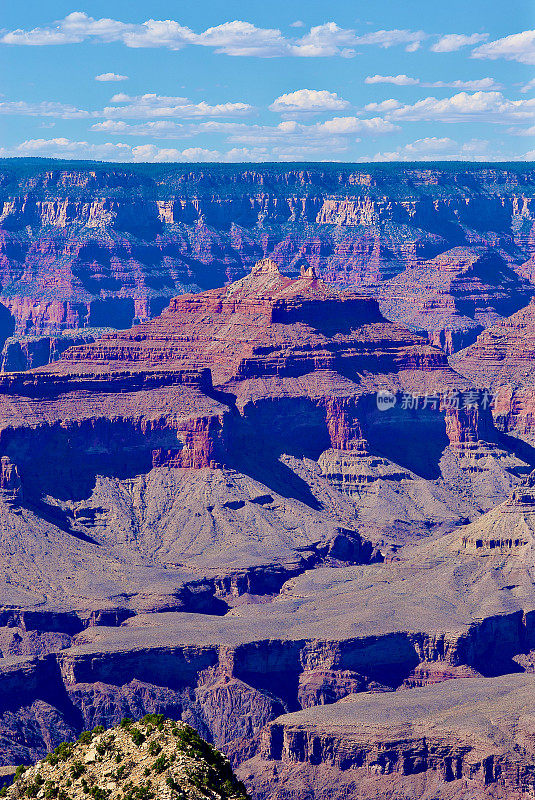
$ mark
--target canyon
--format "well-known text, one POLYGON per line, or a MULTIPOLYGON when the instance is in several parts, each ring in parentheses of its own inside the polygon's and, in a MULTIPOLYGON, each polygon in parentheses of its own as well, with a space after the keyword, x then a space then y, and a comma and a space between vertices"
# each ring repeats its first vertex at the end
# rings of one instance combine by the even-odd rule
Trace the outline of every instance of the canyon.
POLYGON ((532 203, 534 172, 524 165, 409 167, 315 165, 310 167, 42 165, 2 163, 2 319, 4 338, 0 387, 0 766, 32 763, 85 729, 157 712, 187 723, 225 753, 255 800, 331 797, 432 799, 519 798, 535 793, 533 682, 535 671, 535 442, 532 365, 534 311, 532 203))
POLYGON ((532 169, 524 165, 340 165, 259 166, 231 165, 114 165, 6 159, 0 162, 0 337, 51 335, 67 329, 108 326, 125 328, 158 315, 172 297, 183 292, 205 290, 245 276, 260 257, 271 257, 285 275, 298 276, 301 266, 313 267, 322 278, 343 288, 365 288, 383 304, 386 317, 396 296, 408 297, 406 286, 424 288, 414 321, 406 311, 404 321, 430 333, 431 341, 453 351, 470 344, 483 328, 520 308, 531 291, 535 248, 533 208, 534 179, 532 169), (429 283, 430 273, 439 276, 438 286, 429 283), (480 262, 490 259, 482 275, 480 262))

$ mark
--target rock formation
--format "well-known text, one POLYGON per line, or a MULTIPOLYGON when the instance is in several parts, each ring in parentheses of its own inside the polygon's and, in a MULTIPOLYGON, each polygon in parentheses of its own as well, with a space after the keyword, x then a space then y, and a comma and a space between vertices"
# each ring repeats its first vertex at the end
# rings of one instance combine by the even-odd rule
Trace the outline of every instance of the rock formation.
POLYGON ((416 266, 408 268, 394 278, 383 283, 378 290, 381 301, 381 310, 387 318, 414 329, 427 331, 431 342, 450 353, 461 349, 475 340, 477 334, 494 323, 502 317, 506 317, 528 303, 534 292, 533 285, 518 275, 505 259, 496 253, 481 247, 456 247, 416 266))
MULTIPOLYGON (((529 167, 490 168, 482 164, 422 169, 402 166, 355 166, 321 165, 306 168, 258 166, 253 169, 228 165, 222 167, 94 165, 68 167, 55 161, 47 165, 5 161, 0 166, 0 300, 7 312, 0 320, 0 333, 42 335, 65 329, 107 325, 122 328, 157 315, 172 297, 184 291, 208 289, 242 277, 260 257, 270 256, 283 272, 296 277, 302 266, 315 268, 325 278, 345 287, 373 287, 407 270, 407 279, 414 269, 443 253, 462 274, 462 259, 454 248, 474 249, 480 257, 503 259, 526 280, 531 281, 529 264, 533 254, 533 176, 529 167)), ((455 319, 451 335, 446 296, 436 309, 435 343, 442 337, 447 348, 467 342, 455 332, 474 328, 474 320, 455 319), (440 327, 441 308, 446 322, 440 327)), ((489 308, 515 300, 492 288, 494 268, 489 264, 490 273, 482 282, 491 286, 489 308)))
POLYGON ((487 348, 490 366, 505 376, 485 382, 468 368, 468 350, 447 360, 464 335, 529 302, 532 172, 527 169, 350 168, 200 168, 136 166, 10 172, 4 183, 2 294, 0 328, 9 337, 0 387, 0 764, 34 761, 86 729, 158 712, 188 723, 227 754, 257 798, 363 796, 377 789, 384 797, 433 798, 513 797, 532 785, 533 765, 528 697, 535 649, 533 514, 529 332, 529 306, 503 323, 507 343, 487 348), (446 324, 463 335, 439 348, 428 342, 446 324), (388 291, 397 285, 404 296, 384 314, 388 291), (468 694, 476 718, 466 734, 468 694), (18 338, 23 331, 43 332, 42 339, 18 338), (21 275, 36 276, 28 290, 21 275))
POLYGON ((500 430, 532 445, 535 440, 534 405, 535 374, 533 364, 535 349, 535 304, 532 302, 524 308, 480 334, 474 344, 454 356, 450 360, 453 366, 475 385, 491 387, 494 395, 493 412, 496 423, 500 430))
POLYGON ((76 743, 64 742, 36 765, 18 769, 12 786, 7 789, 5 796, 14 800, 23 797, 71 797, 78 800, 87 796, 116 799, 124 797, 153 799, 159 797, 198 799, 209 798, 247 800, 245 787, 235 777, 228 761, 212 747, 202 740, 191 727, 168 719, 158 714, 147 714, 135 726, 132 719, 125 718, 119 727, 107 730, 102 727, 83 732, 76 743))
POLYGON ((363 800, 372 797, 419 799, 426 798, 470 800, 475 797, 519 799, 533 794, 535 782, 535 752, 533 744, 533 716, 529 711, 535 686, 533 676, 509 675, 498 682, 478 679, 451 681, 437 686, 397 693, 354 694, 333 705, 321 706, 282 716, 265 729, 260 755, 241 765, 240 774, 247 777, 254 775, 257 787, 254 796, 260 800, 270 797, 279 800, 312 793, 315 798, 352 798, 363 800))

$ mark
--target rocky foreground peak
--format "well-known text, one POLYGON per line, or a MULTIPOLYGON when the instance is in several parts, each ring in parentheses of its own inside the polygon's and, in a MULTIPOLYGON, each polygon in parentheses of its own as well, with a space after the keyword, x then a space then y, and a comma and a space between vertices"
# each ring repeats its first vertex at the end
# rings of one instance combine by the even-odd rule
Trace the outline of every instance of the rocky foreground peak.
POLYGON ((137 723, 126 717, 116 728, 105 730, 102 726, 83 732, 75 743, 63 743, 45 758, 30 768, 18 767, 13 785, 2 793, 12 800, 27 798, 69 800, 161 800, 201 800, 206 797, 215 800, 248 800, 245 788, 236 778, 227 759, 201 738, 193 728, 182 723, 167 719, 162 714, 148 714, 137 723))

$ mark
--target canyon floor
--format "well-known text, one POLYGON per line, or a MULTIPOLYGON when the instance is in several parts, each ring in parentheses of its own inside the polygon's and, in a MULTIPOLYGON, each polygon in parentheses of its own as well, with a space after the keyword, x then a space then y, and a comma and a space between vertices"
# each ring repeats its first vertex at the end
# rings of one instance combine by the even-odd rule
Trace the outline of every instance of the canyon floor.
POLYGON ((4 182, 2 307, 6 310, 0 398, 0 766, 33 762, 83 730, 157 712, 187 723, 225 753, 255 800, 524 798, 535 796, 535 412, 534 401, 535 305, 533 298, 532 170, 501 168, 343 172, 321 171, 243 173, 233 166, 223 180, 180 168, 158 180, 162 199, 155 204, 145 176, 129 174, 131 199, 109 198, 110 174, 103 169, 39 173, 38 179, 12 170, 4 182), (148 241, 154 281, 175 273, 175 282, 146 292, 148 241), (54 274, 54 300, 35 289, 54 274), (190 271, 188 281, 176 278, 177 262, 190 271), (185 201, 193 183, 200 196, 185 201))

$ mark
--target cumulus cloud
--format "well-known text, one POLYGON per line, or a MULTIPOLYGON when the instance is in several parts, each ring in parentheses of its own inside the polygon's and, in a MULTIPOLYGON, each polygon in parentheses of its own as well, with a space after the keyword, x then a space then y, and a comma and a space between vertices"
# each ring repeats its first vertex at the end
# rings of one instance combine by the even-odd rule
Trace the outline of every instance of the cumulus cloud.
POLYGON ((211 105, 203 101, 199 103, 193 103, 184 97, 178 97, 161 96, 154 93, 131 97, 123 93, 112 96, 111 102, 124 104, 104 107, 103 116, 110 118, 145 118, 168 117, 239 116, 251 113, 254 108, 250 105, 242 102, 211 105))
POLYGON ((128 76, 115 73, 111 72, 106 72, 108 73, 103 73, 95 76, 95 80, 101 82, 118 82, 128 80, 128 76))
POLYGON ((213 150, 197 147, 187 148, 183 150, 172 148, 161 148, 150 144, 133 146, 122 143, 112 143, 96 144, 83 141, 75 141, 64 138, 52 139, 30 139, 10 148, 0 148, 0 156, 4 157, 13 156, 43 156, 61 158, 95 159, 128 162, 201 162, 235 160, 235 153, 228 154, 213 150))
POLYGON ((23 101, 0 101, 0 114, 11 115, 17 115, 43 117, 56 117, 64 119, 73 119, 89 117, 90 113, 87 111, 78 109, 70 105, 57 102, 44 101, 36 103, 30 103, 23 101))
POLYGON ((379 102, 373 102, 368 104, 364 107, 366 111, 377 113, 383 113, 387 114, 393 111, 402 107, 402 104, 398 101, 392 98, 379 102))
POLYGON ((217 53, 221 53, 233 56, 249 56, 272 57, 287 55, 289 51, 289 44, 283 37, 281 31, 277 29, 260 29, 250 23, 237 20, 209 28, 195 38, 195 44, 214 47, 217 53))
POLYGON ((353 116, 351 117, 336 117, 330 120, 315 124, 315 130, 320 133, 339 134, 380 134, 389 133, 399 128, 391 122, 377 117, 366 119, 361 119, 353 116))
POLYGON ((269 150, 261 147, 246 147, 234 148, 224 151, 209 149, 201 147, 177 148, 161 148, 152 144, 130 145, 123 143, 114 143, 95 144, 84 141, 75 141, 64 138, 30 139, 12 147, 0 147, 0 157, 42 156, 41 157, 92 159, 129 163, 150 162, 154 163, 169 162, 189 163, 210 162, 259 162, 276 159, 281 160, 302 160, 310 156, 312 149, 306 146, 300 146, 269 150))
POLYGON ((93 38, 105 42, 121 42, 130 47, 168 47, 172 49, 178 49, 195 40, 195 35, 190 29, 170 20, 163 21, 149 20, 139 25, 126 23, 108 18, 95 19, 83 12, 73 12, 55 25, 26 31, 21 28, 7 33, 0 39, 4 44, 34 46, 53 45, 78 43, 93 38))
POLYGON ((373 76, 368 76, 364 79, 366 84, 392 84, 400 86, 419 85, 419 80, 415 78, 412 78, 404 74, 400 74, 393 76, 383 76, 377 74, 373 76))
POLYGON ((447 98, 439 99, 432 97, 424 98, 413 104, 401 104, 395 100, 388 100, 381 103, 373 103, 365 106, 365 110, 385 114, 390 120, 406 120, 410 121, 431 120, 439 120, 445 122, 455 122, 465 119, 483 119, 490 122, 499 123, 511 121, 520 121, 531 118, 535 115, 535 99, 514 101, 503 97, 502 93, 497 91, 485 92, 479 91, 472 94, 461 92, 447 98))
POLYGON ((434 43, 430 49, 434 52, 439 53, 447 53, 457 51, 463 47, 485 41, 488 37, 488 33, 482 34, 475 33, 470 35, 462 34, 448 34, 441 37, 438 42, 434 43))
POLYGON ((488 59, 497 59, 502 58, 517 61, 524 64, 531 65, 535 65, 535 30, 529 30, 516 34, 510 35, 488 43, 477 48, 471 54, 471 58, 488 59))
POLYGON ((154 121, 138 123, 110 120, 96 123, 90 127, 92 131, 120 136, 149 136, 159 139, 183 138, 204 135, 223 135, 228 142, 252 145, 265 144, 285 144, 324 147, 328 145, 340 149, 346 149, 349 137, 356 142, 355 135, 371 137, 388 133, 400 129, 395 123, 379 118, 364 119, 352 117, 335 117, 324 122, 312 124, 304 124, 295 120, 285 120, 276 125, 252 125, 241 122, 226 122, 215 120, 199 122, 193 120, 185 123, 179 123, 172 121, 154 121))
POLYGON ((291 23, 290 22, 290 27, 297 28, 301 28, 305 26, 305 23, 301 20, 297 20, 291 23))
POLYGON ((485 140, 471 140, 462 144, 448 137, 426 137, 401 146, 390 152, 380 152, 371 157, 366 157, 360 160, 366 160, 379 162, 398 161, 409 162, 413 161, 462 160, 478 160, 482 158, 486 160, 499 160, 502 156, 498 154, 493 159, 489 155, 489 142, 485 140))
POLYGON ((399 147, 395 150, 390 152, 378 153, 373 157, 372 161, 414 161, 435 158, 439 155, 456 147, 457 143, 452 139, 447 137, 440 138, 436 137, 427 137, 399 147))
MULTIPOLYGON (((177 50, 189 45, 194 45, 214 48, 216 52, 234 56, 276 57, 285 56, 307 57, 334 56, 350 57, 355 55, 354 47, 360 45, 374 45, 389 47, 399 44, 412 51, 418 48, 425 35, 422 31, 394 30, 388 31, 384 30, 359 36, 351 29, 344 29, 332 22, 312 27, 308 33, 298 38, 286 38, 279 29, 259 28, 251 23, 240 20, 229 21, 197 33, 173 20, 158 20, 150 19, 140 24, 126 23, 108 18, 96 19, 83 12, 76 11, 66 16, 63 20, 47 26, 30 30, 18 29, 6 32, 0 39, 3 44, 33 46, 76 44, 88 39, 94 39, 104 42, 121 42, 130 48, 151 47, 164 47, 177 50)), ((299 20, 292 24, 293 28, 303 27, 299 20)))
POLYGON ((337 93, 324 90, 301 89, 296 91, 279 96, 269 107, 271 111, 283 113, 332 111, 341 110, 348 108, 350 104, 346 101, 339 97, 337 93))
POLYGON ((356 54, 353 48, 356 42, 355 32, 350 29, 343 29, 333 22, 329 22, 321 25, 312 27, 309 32, 300 39, 292 49, 293 54, 302 57, 321 57, 339 55, 350 57, 356 54))

